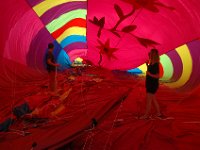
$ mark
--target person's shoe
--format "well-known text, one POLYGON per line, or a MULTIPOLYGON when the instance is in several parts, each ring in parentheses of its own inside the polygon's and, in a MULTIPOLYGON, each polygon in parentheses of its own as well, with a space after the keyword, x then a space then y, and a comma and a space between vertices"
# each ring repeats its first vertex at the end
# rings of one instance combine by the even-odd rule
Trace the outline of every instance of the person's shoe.
POLYGON ((154 118, 156 118, 162 120, 167 119, 165 118, 167 117, 162 114, 158 115, 154 118))
POLYGON ((55 92, 49 92, 50 97, 51 96, 56 96, 54 97, 60 96, 59 93, 55 92))
POLYGON ((140 116, 139 119, 145 119, 145 120, 149 119, 149 116, 147 115, 142 115, 144 116, 140 116))

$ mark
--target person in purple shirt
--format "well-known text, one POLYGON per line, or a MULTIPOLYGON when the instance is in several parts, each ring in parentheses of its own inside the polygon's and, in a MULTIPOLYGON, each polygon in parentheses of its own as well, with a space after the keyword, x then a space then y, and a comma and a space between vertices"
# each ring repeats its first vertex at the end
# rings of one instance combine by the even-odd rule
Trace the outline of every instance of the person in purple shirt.
POLYGON ((59 63, 58 65, 55 61, 54 54, 53 56, 54 45, 53 43, 49 43, 48 46, 48 51, 46 55, 46 65, 49 76, 49 86, 50 94, 54 95, 55 93, 56 95, 57 89, 57 84, 56 77, 57 71, 57 67, 61 65, 59 63))

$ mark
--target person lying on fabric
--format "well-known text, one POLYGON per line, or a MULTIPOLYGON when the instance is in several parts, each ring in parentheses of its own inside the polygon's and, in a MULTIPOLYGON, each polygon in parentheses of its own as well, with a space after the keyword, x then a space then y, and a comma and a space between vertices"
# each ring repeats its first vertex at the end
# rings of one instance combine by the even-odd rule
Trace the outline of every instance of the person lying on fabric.
POLYGON ((45 96, 43 95, 35 95, 24 98, 26 99, 25 102, 13 108, 12 113, 9 117, 1 120, 0 127, 0 132, 4 132, 8 131, 11 125, 14 124, 15 120, 22 119, 22 120, 25 119, 30 118, 28 119, 35 118, 53 118, 55 117, 64 110, 65 110, 65 106, 64 104, 68 96, 72 90, 72 88, 70 88, 59 97, 53 97, 55 98, 45 96))

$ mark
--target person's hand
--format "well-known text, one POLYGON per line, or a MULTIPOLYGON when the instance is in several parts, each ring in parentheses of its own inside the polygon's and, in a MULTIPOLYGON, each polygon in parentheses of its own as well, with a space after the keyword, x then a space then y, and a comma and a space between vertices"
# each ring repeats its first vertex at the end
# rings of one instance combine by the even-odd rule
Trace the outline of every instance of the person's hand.
POLYGON ((62 66, 60 64, 56 63, 55 66, 57 67, 62 66))
POLYGON ((149 62, 148 60, 145 62, 146 64, 147 67, 149 62))

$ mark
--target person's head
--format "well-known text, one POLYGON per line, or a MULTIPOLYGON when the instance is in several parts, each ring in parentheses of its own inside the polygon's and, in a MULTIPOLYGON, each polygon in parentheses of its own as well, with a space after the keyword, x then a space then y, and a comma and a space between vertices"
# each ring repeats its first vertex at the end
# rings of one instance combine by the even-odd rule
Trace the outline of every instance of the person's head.
POLYGON ((151 49, 150 54, 149 52, 149 57, 151 62, 159 62, 160 59, 158 50, 156 49, 151 49))
POLYGON ((53 43, 49 43, 48 46, 48 47, 49 50, 53 50, 54 48, 54 44, 53 43))

